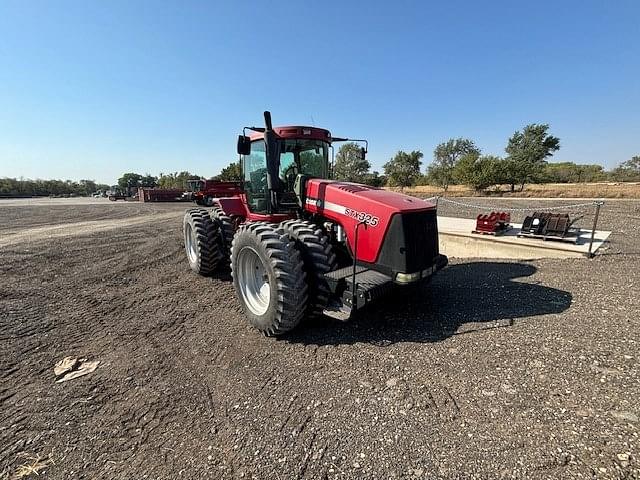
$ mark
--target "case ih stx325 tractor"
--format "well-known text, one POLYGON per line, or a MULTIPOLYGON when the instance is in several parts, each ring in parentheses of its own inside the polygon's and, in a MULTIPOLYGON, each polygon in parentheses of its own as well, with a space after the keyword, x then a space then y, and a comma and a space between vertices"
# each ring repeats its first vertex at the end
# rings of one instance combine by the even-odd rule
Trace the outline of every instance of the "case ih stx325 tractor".
POLYGON ((194 208, 185 213, 183 227, 186 252, 192 269, 202 275, 210 275, 217 269, 230 267, 236 292, 250 323, 266 335, 278 335, 293 329, 305 316, 326 315, 345 321, 354 312, 387 293, 396 285, 407 285, 426 280, 447 264, 447 258, 439 253, 435 206, 422 200, 372 187, 329 179, 329 152, 332 142, 349 140, 333 138, 326 129, 298 126, 272 128, 270 112, 265 112, 265 127, 244 127, 252 132, 250 136, 240 135, 238 145, 244 179, 237 189, 213 200, 212 208, 194 208))

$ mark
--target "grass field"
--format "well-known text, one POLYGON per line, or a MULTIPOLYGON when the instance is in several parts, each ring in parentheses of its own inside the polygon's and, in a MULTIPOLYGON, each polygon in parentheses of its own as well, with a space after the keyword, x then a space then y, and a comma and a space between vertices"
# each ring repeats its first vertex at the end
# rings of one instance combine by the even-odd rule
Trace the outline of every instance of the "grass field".
POLYGON ((522 192, 518 191, 511 193, 508 185, 502 185, 491 188, 484 192, 475 192, 470 187, 462 185, 451 185, 445 194, 444 189, 434 186, 418 186, 405 189, 405 193, 421 196, 441 195, 461 197, 466 196, 493 196, 516 197, 546 197, 569 198, 640 198, 640 182, 628 182, 624 183, 608 182, 598 183, 541 184, 527 184, 522 192))

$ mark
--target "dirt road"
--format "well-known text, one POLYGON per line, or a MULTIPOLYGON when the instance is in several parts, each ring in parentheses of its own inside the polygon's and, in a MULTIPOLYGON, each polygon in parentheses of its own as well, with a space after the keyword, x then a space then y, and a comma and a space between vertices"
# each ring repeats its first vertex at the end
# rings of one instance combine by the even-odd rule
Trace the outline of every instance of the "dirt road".
POLYGON ((487 260, 456 260, 420 291, 399 294, 361 314, 347 325, 328 320, 311 322, 282 339, 264 338, 246 325, 227 274, 205 279, 192 274, 184 257, 180 227, 183 204, 20 205, 0 203, 0 478, 11 478, 29 464, 47 478, 257 478, 262 479, 377 478, 639 478, 640 352, 640 207, 638 202, 615 202, 604 207, 601 228, 613 230, 610 247, 597 259, 549 260, 516 263, 487 260), (67 354, 101 361, 93 374, 56 384, 52 366, 67 354))

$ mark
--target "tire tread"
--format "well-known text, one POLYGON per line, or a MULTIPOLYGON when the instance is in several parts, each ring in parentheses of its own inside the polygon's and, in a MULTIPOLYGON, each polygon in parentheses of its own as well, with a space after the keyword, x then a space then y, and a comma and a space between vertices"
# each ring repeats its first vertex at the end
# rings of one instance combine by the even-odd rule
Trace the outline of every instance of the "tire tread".
MULTIPOLYGON (((232 276, 235 284, 239 280, 233 267, 238 243, 244 236, 251 236, 255 241, 263 246, 267 257, 275 272, 276 282, 275 287, 278 291, 277 304, 271 307, 272 311, 272 317, 269 325, 265 329, 260 329, 266 336, 280 335, 293 329, 299 324, 305 314, 307 301, 307 287, 302 259, 293 242, 274 225, 266 222, 249 222, 241 225, 233 237, 231 248, 231 254, 232 276)), ((240 300, 242 296, 237 292, 240 300)))

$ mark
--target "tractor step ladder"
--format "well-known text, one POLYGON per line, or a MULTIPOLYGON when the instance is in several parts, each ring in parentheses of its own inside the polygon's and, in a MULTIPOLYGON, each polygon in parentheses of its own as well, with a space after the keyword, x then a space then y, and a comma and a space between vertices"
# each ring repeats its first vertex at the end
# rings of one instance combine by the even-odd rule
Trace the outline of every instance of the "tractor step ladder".
POLYGON ((341 295, 341 301, 327 306, 323 313, 328 316, 343 321, 347 321, 353 310, 361 308, 370 302, 381 296, 385 295, 393 287, 393 280, 388 276, 379 272, 360 266, 356 267, 355 283, 356 293, 356 306, 353 305, 353 293, 354 289, 353 280, 353 265, 326 273, 325 276, 333 292, 341 295))

